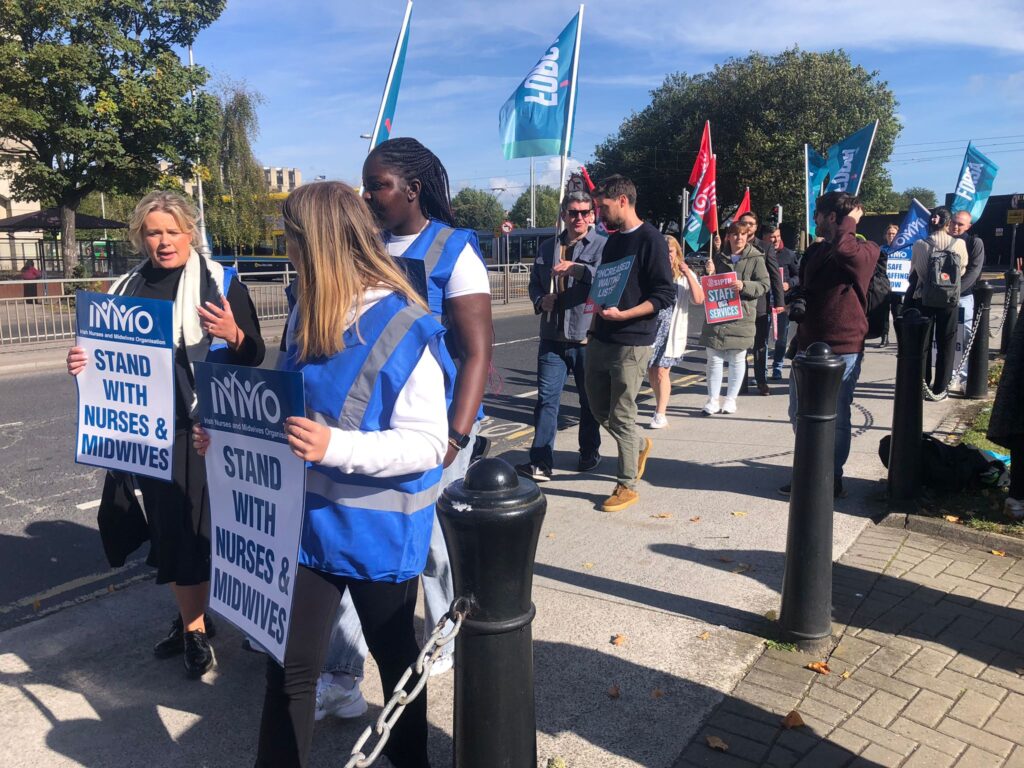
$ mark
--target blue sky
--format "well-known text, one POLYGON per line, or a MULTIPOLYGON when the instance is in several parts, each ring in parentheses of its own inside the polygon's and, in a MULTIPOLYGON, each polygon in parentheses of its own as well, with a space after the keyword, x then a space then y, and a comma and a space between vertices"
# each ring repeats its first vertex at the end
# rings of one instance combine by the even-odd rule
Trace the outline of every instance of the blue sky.
MULTIPOLYGON (((895 92, 904 127, 889 165, 896 190, 923 185, 941 194, 952 189, 969 138, 1001 166, 994 193, 1024 192, 1024 11, 1019 0, 991 0, 971 4, 941 0, 866 0, 848 5, 802 0, 709 4, 692 0, 596 0, 585 7, 574 158, 584 163, 631 112, 641 110, 669 72, 704 72, 731 56, 744 56, 752 49, 771 54, 796 44, 809 51, 844 47, 856 63, 879 73, 895 92)), ((356 183, 368 144, 358 135, 371 131, 406 0, 295 0, 229 0, 225 14, 196 40, 195 58, 218 78, 241 80, 264 96, 255 153, 263 165, 299 167, 308 182, 318 175, 356 183)), ((507 188, 500 198, 508 207, 529 183, 529 160, 504 161, 497 132, 497 110, 576 11, 579 3, 557 0, 498 3, 469 0, 415 0, 407 62, 392 135, 414 135, 432 149, 446 165, 454 187, 507 188)), ((557 159, 537 159, 538 175, 548 183, 557 179, 557 159)))

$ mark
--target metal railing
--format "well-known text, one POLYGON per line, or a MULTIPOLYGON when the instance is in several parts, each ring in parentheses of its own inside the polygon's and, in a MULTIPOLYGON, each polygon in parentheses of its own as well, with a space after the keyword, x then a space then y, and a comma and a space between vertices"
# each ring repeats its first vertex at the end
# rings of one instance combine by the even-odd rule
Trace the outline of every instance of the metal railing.
MULTIPOLYGON (((97 278, 92 280, 72 279, 23 281, 19 280, 0 281, 0 347, 74 339, 75 334, 75 292, 79 290, 105 292, 112 282, 112 278, 97 278), (3 297, 6 292, 19 295, 3 297)), ((249 292, 261 321, 286 319, 288 310, 284 287, 295 278, 295 270, 287 269, 283 271, 253 273, 240 275, 249 292)), ((529 271, 518 265, 488 267, 492 304, 528 302, 529 271)))

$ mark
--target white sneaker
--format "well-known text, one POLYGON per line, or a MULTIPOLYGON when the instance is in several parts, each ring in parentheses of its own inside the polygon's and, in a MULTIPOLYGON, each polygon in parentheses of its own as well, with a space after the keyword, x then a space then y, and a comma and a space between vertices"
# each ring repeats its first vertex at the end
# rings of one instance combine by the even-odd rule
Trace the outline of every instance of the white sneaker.
POLYGON ((736 413, 737 407, 736 401, 734 398, 730 398, 726 397, 723 402, 721 409, 723 413, 728 414, 732 414, 736 413))
POLYGON ((709 399, 703 407, 702 410, 703 414, 708 416, 716 414, 720 411, 718 399, 709 399))
POLYGON ((649 428, 654 429, 660 429, 666 427, 668 423, 666 415, 659 413, 655 413, 649 425, 649 428))
POLYGON ((429 674, 430 677, 436 677, 444 674, 453 668, 454 653, 448 653, 439 657, 432 665, 429 674))
POLYGON ((344 674, 335 675, 326 671, 318 678, 316 693, 315 720, 320 721, 329 714, 342 719, 348 719, 360 717, 367 711, 368 707, 359 687, 362 678, 344 674))

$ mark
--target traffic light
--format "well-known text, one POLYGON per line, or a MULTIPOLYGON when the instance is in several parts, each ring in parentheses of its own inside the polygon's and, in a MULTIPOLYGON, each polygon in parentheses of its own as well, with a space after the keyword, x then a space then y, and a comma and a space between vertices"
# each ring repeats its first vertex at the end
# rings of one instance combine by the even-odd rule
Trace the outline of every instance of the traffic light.
POLYGON ((781 204, 777 204, 772 208, 770 216, 770 220, 774 221, 776 227, 780 226, 782 222, 783 211, 783 207, 781 204))

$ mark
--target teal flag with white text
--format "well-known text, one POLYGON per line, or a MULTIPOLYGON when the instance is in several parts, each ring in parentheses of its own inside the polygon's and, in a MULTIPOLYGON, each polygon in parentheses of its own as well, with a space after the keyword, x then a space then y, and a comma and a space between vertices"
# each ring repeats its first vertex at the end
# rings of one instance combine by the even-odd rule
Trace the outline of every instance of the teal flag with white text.
POLYGON ((815 228, 814 217, 817 198, 821 195, 821 191, 828 172, 828 162, 815 150, 805 143, 805 162, 807 174, 805 186, 807 218, 806 224, 808 233, 812 239, 815 235, 815 228))
POLYGON ((954 213, 963 210, 970 214, 972 222, 977 221, 982 214, 993 188, 995 178, 999 167, 989 159, 969 142, 955 192, 951 209, 954 213))
POLYGON ((839 191, 854 195, 858 194, 878 124, 877 120, 831 146, 827 152, 829 181, 825 192, 839 191))

